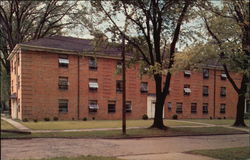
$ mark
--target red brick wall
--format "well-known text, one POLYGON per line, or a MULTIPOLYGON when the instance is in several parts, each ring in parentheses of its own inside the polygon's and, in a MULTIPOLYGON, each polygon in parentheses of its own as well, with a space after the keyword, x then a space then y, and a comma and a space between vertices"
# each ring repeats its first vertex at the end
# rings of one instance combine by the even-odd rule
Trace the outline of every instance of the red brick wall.
MULTIPOLYGON (((21 101, 22 115, 21 119, 25 118, 32 119, 40 119, 57 117, 60 119, 77 119, 77 102, 78 90, 77 79, 78 75, 77 64, 77 55, 69 55, 69 68, 62 68, 58 67, 58 54, 45 52, 21 51, 21 68, 20 72, 21 76, 21 101), (68 113, 58 113, 58 99, 69 99, 68 113), (68 90, 58 90, 58 76, 68 77, 69 82, 69 86, 68 90)), ((117 61, 116 59, 104 58, 97 58, 98 69, 95 71, 89 70, 88 61, 88 57, 80 57, 80 100, 79 111, 80 119, 85 117, 89 119, 95 118, 96 119, 121 119, 122 94, 116 92, 116 80, 122 80, 121 75, 115 74, 117 61), (99 110, 95 113, 89 113, 88 104, 88 100, 98 100, 99 110), (90 92, 88 84, 90 78, 97 79, 99 87, 97 92, 90 92), (108 113, 108 100, 116 100, 116 113, 108 113)), ((184 78, 183 72, 179 72, 174 74, 171 79, 170 94, 165 101, 172 102, 172 112, 168 111, 166 103, 165 108, 165 118, 171 118, 176 112, 176 103, 179 102, 183 103, 183 114, 178 114, 179 118, 206 118, 213 117, 214 101, 214 71, 210 70, 209 80, 203 80, 202 72, 192 72, 191 78, 184 78), (191 92, 190 96, 183 96, 183 88, 184 84, 190 84, 191 88, 191 92), (203 85, 209 86, 209 96, 203 98, 202 91, 203 85), (197 114, 191 114, 191 103, 197 103, 197 114), (202 114, 202 103, 208 103, 208 114, 202 114)), ((142 79, 139 75, 139 68, 137 64, 127 69, 127 101, 132 101, 132 112, 127 114, 127 119, 141 119, 142 115, 147 113, 147 94, 140 93, 140 82, 148 82, 149 93, 153 94, 155 92, 153 79, 145 75, 142 79)), ((228 81, 222 81, 220 78, 221 71, 217 71, 216 76, 216 112, 215 117, 225 117, 230 118, 235 117, 237 98, 236 92, 233 89, 228 81), (222 98, 220 95, 220 87, 227 87, 227 96, 222 98), (226 103, 226 114, 220 114, 220 103, 226 103)), ((233 73, 233 78, 238 78, 237 82, 239 85, 241 75, 233 73)))

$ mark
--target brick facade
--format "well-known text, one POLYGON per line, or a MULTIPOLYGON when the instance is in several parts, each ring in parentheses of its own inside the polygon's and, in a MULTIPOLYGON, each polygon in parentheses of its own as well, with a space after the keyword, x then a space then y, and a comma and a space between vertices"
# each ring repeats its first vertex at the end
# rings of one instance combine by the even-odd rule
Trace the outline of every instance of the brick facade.
MULTIPOLYGON (((110 120, 117 119, 121 119, 122 94, 116 90, 116 85, 117 81, 122 79, 121 74, 117 74, 117 64, 119 61, 119 57, 103 56, 96 55, 97 70, 89 69, 90 56, 79 56, 76 54, 68 54, 67 56, 69 63, 67 68, 59 66, 59 58, 62 53, 54 51, 27 49, 19 47, 10 59, 11 61, 11 87, 12 101, 11 106, 13 118, 24 119, 24 118, 41 120, 47 117, 51 119, 57 117, 61 120, 83 119, 84 118, 106 119, 110 120), (67 86, 68 89, 59 89, 59 78, 68 81, 67 86), (92 81, 97 82, 98 88, 90 89, 89 82, 92 81), (97 109, 91 110, 89 103, 94 101, 98 104, 97 109), (114 102, 116 110, 108 109, 108 102, 111 107, 114 102), (68 105, 66 109, 63 100, 67 100, 68 105)), ((217 69, 209 68, 209 78, 204 80, 202 71, 191 72, 190 77, 185 77, 183 71, 174 73, 171 80, 170 89, 170 94, 166 99, 164 110, 164 118, 171 118, 175 113, 180 118, 235 118, 237 101, 237 95, 228 80, 221 80, 222 71, 217 69), (189 85, 191 91, 190 95, 184 95, 184 85, 189 85), (208 96, 203 96, 203 86, 208 86, 208 96), (182 113, 176 113, 177 103, 182 105, 182 113), (226 96, 220 96, 221 87, 226 87, 226 96), (197 103, 193 105, 193 111, 191 112, 191 103, 197 103), (208 113, 205 113, 206 107, 202 107, 207 104, 208 113), (167 107, 171 102, 171 110, 167 107), (220 107, 225 104, 225 110, 220 107)), ((143 114, 148 114, 152 104, 150 100, 154 100, 155 87, 153 79, 147 76, 140 77, 139 72, 139 65, 134 65, 127 69, 127 101, 131 101, 132 111, 127 113, 127 119, 141 119, 143 114), (141 93, 141 82, 147 82, 148 86, 148 93, 141 93)), ((239 86, 241 78, 240 74, 234 73, 230 73, 239 86)))

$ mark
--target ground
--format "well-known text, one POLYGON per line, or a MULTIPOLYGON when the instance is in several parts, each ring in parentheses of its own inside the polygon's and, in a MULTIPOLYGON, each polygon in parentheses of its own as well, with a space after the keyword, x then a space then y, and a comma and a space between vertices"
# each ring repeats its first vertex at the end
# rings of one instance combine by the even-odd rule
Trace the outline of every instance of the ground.
MULTIPOLYGON (((232 135, 210 136, 197 136, 175 137, 148 138, 136 139, 62 139, 58 138, 28 139, 18 140, 14 139, 8 140, 1 140, 2 152, 1 159, 8 160, 12 159, 35 158, 57 157, 64 156, 96 155, 99 156, 113 156, 124 159, 139 160, 161 160, 165 159, 172 160, 180 159, 180 157, 192 157, 191 159, 195 160, 195 156, 184 153, 188 151, 200 149, 214 149, 219 148, 240 147, 249 145, 249 134, 241 134, 239 135, 232 135)), ((211 160, 211 158, 202 157, 203 160, 211 160)), ((201 156, 196 160, 200 160, 201 156)))

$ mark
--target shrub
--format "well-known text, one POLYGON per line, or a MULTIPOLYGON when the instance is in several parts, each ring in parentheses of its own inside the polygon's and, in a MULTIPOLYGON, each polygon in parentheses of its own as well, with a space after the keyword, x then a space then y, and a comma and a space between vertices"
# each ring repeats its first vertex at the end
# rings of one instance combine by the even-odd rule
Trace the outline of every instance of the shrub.
POLYGON ((87 121, 87 118, 85 117, 81 120, 86 121, 87 121))
POLYGON ((92 117, 92 120, 95 120, 95 117, 92 117))
POLYGON ((173 119, 177 120, 178 118, 179 117, 175 114, 172 116, 172 120, 173 119))
POLYGON ((26 122, 28 122, 28 120, 29 119, 25 118, 21 121, 26 122))
POLYGON ((32 120, 35 122, 38 122, 38 120, 36 119, 32 120))
POLYGON ((210 120, 212 120, 213 119, 210 115, 210 120))
POLYGON ((143 120, 148 120, 148 117, 145 113, 142 117, 143 120))
POLYGON ((244 115, 244 119, 249 119, 250 117, 250 113, 245 113, 244 115))
POLYGON ((46 117, 45 119, 44 117, 44 121, 50 121, 50 118, 46 117))
POLYGON ((216 118, 219 120, 221 120, 221 117, 216 118))
POLYGON ((53 119, 54 121, 58 121, 59 120, 58 117, 54 117, 53 119))

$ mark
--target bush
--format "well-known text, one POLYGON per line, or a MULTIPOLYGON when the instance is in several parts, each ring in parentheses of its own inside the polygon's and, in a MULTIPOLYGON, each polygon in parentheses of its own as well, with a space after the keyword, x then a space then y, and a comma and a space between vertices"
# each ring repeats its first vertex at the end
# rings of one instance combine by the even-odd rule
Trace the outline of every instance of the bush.
POLYGON ((145 113, 142 117, 143 120, 148 120, 148 117, 145 113))
POLYGON ((85 117, 81 120, 86 121, 87 121, 87 118, 85 117))
POLYGON ((46 117, 45 119, 44 117, 44 121, 50 121, 50 118, 46 117))
POLYGON ((58 121, 59 120, 58 117, 54 117, 53 119, 54 121, 58 121))
POLYGON ((177 120, 178 118, 179 117, 175 114, 172 116, 172 120, 173 119, 177 120))
POLYGON ((95 120, 95 117, 92 117, 92 120, 95 120))
POLYGON ((26 122, 28 122, 28 120, 29 119, 25 118, 21 121, 26 122))
POLYGON ((244 119, 250 119, 250 113, 245 113, 244 115, 244 119))
POLYGON ((221 120, 221 117, 216 118, 219 120, 221 120))
POLYGON ((32 120, 35 122, 38 122, 38 120, 36 119, 32 120))

